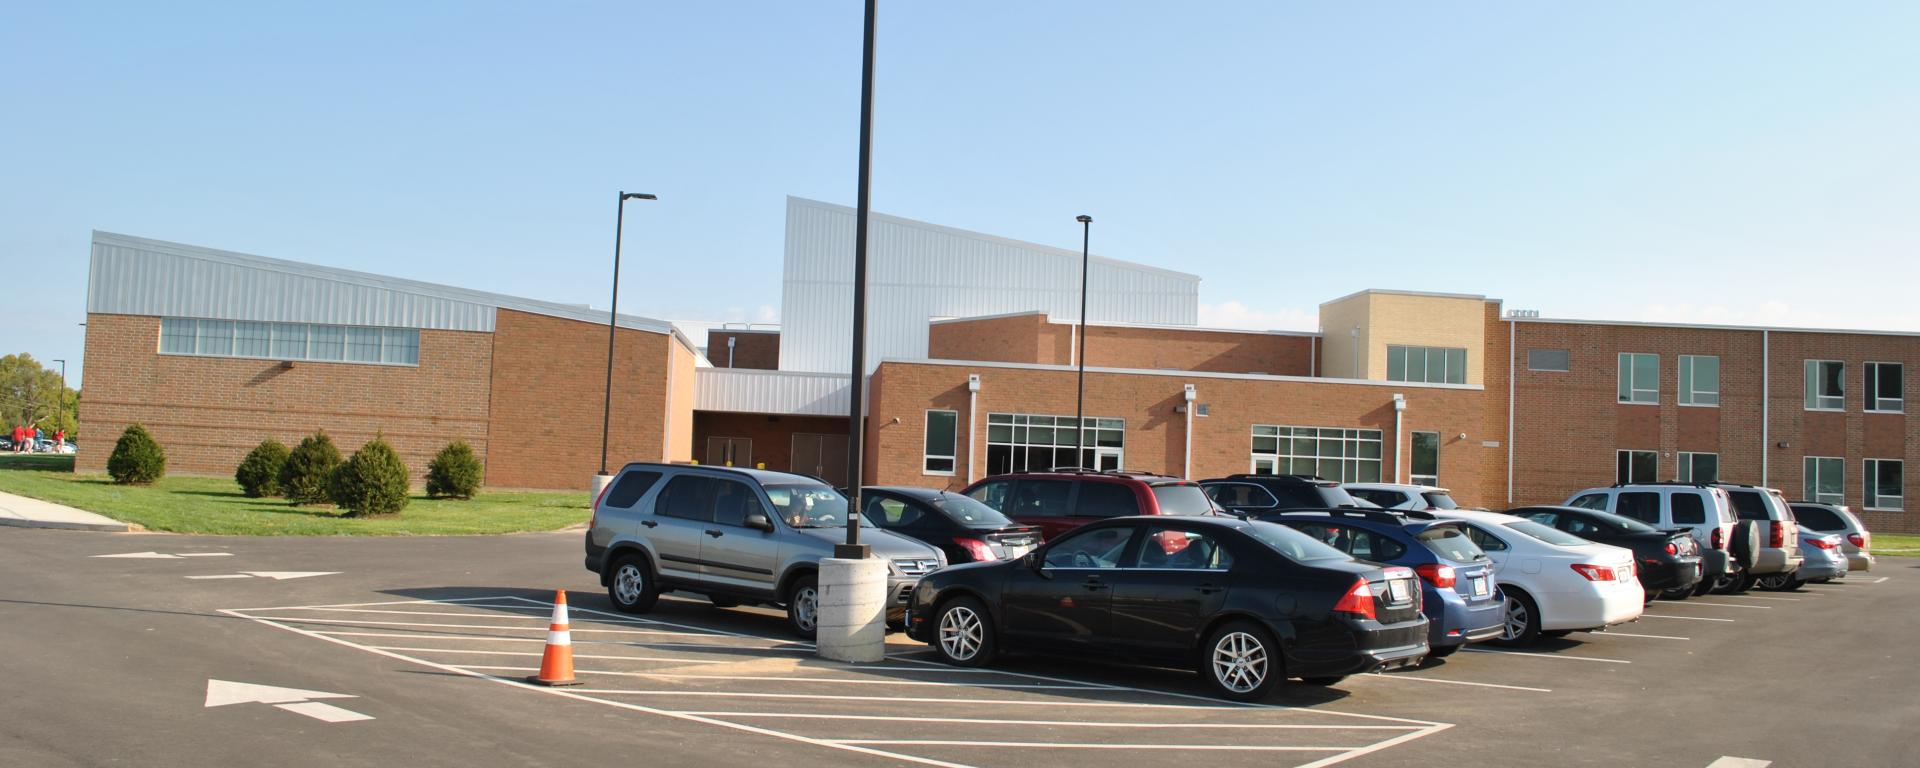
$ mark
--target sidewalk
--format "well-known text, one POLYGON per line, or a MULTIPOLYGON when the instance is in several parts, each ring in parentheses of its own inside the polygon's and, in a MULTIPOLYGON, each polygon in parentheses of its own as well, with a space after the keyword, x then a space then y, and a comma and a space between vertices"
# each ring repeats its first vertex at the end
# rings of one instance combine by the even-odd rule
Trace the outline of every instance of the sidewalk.
POLYGON ((0 526, 5 526, 125 532, 129 530, 128 524, 96 514, 48 502, 0 492, 0 526))

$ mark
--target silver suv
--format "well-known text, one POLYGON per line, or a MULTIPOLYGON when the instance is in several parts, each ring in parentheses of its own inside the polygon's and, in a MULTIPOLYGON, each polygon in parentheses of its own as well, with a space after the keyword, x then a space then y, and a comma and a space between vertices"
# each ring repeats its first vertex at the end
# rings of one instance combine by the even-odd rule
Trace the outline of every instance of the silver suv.
MULTIPOLYGON (((1624 484, 1578 491, 1568 498, 1564 505, 1623 515, 1662 530, 1685 528, 1692 534, 1702 553, 1702 579, 1692 594, 1703 595, 1715 587, 1730 588, 1740 585, 1744 574, 1742 562, 1735 555, 1736 550, 1751 551, 1754 540, 1735 543, 1737 518, 1729 494, 1724 490, 1703 484, 1672 482, 1624 484)), ((1686 597, 1685 593, 1674 590, 1662 595, 1669 598, 1686 597)))
POLYGON ((1740 589, 1750 588, 1758 579, 1774 575, 1792 575, 1802 566, 1804 557, 1800 550, 1799 526, 1784 496, 1777 489, 1719 482, 1715 487, 1726 492, 1739 519, 1751 522, 1758 533, 1759 544, 1747 565, 1749 572, 1740 589))
MULTIPOLYGON (((616 608, 633 614, 650 611, 662 591, 676 590, 704 594, 719 608, 753 603, 784 606, 791 630, 809 639, 817 632, 817 566, 846 535, 847 498, 816 478, 779 472, 684 465, 636 463, 624 466, 595 503, 586 539, 586 568, 598 574, 616 608)), ((889 561, 888 621, 903 620, 906 603, 920 576, 947 565, 943 554, 929 545, 873 527, 863 519, 861 537, 876 556, 889 561)))

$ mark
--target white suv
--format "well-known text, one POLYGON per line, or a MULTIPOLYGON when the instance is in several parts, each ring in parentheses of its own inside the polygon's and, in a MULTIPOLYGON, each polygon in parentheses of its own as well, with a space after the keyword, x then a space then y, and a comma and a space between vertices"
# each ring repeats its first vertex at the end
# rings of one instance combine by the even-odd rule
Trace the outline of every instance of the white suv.
POLYGON ((1398 510, 1457 509, 1461 506, 1452 498, 1448 489, 1434 486, 1409 484, 1371 483, 1346 483, 1342 486, 1353 496, 1384 508, 1398 510))
MULTIPOLYGON (((1688 529, 1702 550, 1703 578, 1692 594, 1703 595, 1715 588, 1726 589, 1738 584, 1745 574, 1739 561, 1733 554, 1736 519, 1731 500, 1726 491, 1703 484, 1687 483, 1640 483, 1582 490, 1571 495, 1564 505, 1623 515, 1659 529, 1688 529)), ((1664 594, 1668 598, 1685 597, 1681 594, 1664 594)), ((1750 540, 1749 547, 1758 543, 1750 540)))

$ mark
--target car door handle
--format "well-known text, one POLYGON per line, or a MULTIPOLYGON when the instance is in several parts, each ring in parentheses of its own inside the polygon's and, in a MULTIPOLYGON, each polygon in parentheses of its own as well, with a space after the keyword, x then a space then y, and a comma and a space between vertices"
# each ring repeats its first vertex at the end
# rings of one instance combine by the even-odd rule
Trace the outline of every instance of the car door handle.
POLYGON ((649 528, 653 528, 658 526, 658 522, 654 520, 644 520, 640 523, 644 526, 649 528))
POLYGON ((712 537, 717 538, 724 535, 723 531, 711 529, 708 529, 703 532, 712 537))
POLYGON ((1089 576, 1082 584, 1083 588, 1089 591, 1097 591, 1107 589, 1109 585, 1105 585, 1098 576, 1089 576))

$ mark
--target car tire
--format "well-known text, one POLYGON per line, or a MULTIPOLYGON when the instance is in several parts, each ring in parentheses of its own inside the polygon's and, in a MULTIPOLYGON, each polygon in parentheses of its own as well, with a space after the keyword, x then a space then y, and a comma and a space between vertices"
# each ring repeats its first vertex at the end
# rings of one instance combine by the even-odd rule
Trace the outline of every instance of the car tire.
POLYGON ((785 594, 786 612, 790 630, 801 638, 810 640, 816 638, 818 627, 819 592, 816 575, 809 574, 796 579, 785 594))
POLYGON ((1722 593, 1731 595, 1738 594, 1742 594, 1751 591, 1760 577, 1750 576, 1742 576, 1732 584, 1730 588, 1725 589, 1722 593))
POLYGON ((608 579, 608 597, 615 608, 624 613, 636 614, 649 612, 655 606, 660 592, 657 576, 653 573, 646 557, 636 554, 621 557, 616 561, 608 579))
POLYGON ((934 612, 932 645, 935 652, 944 663, 962 667, 979 667, 990 663, 996 654, 995 630, 990 614, 980 601, 971 597, 958 597, 943 604, 934 612))
POLYGON ((1439 659, 1448 657, 1459 651, 1462 645, 1451 645, 1449 646, 1431 646, 1426 658, 1430 659, 1439 659))
POLYGON ((1696 587, 1688 587, 1686 588, 1678 588, 1665 590, 1660 593, 1660 598, 1667 600, 1683 600, 1694 595, 1696 587))
POLYGON ((1790 573, 1780 573, 1757 577, 1754 581, 1754 586, 1762 590, 1774 592, 1785 591, 1794 587, 1795 580, 1790 573))
POLYGON ((1537 641, 1541 633, 1539 610, 1535 601, 1525 592, 1503 585, 1502 591, 1505 596, 1503 632, 1501 636, 1489 642, 1511 647, 1522 647, 1531 645, 1537 641))
POLYGON ((1278 644, 1266 629, 1250 621, 1238 620, 1228 622, 1215 629, 1203 644, 1197 666, 1201 677, 1216 695, 1236 702, 1254 702, 1265 698, 1285 676, 1284 661, 1278 644))
POLYGON ((1346 679, 1346 676, 1319 676, 1315 677, 1302 678, 1303 683, 1316 686, 1325 687, 1336 685, 1346 679))

